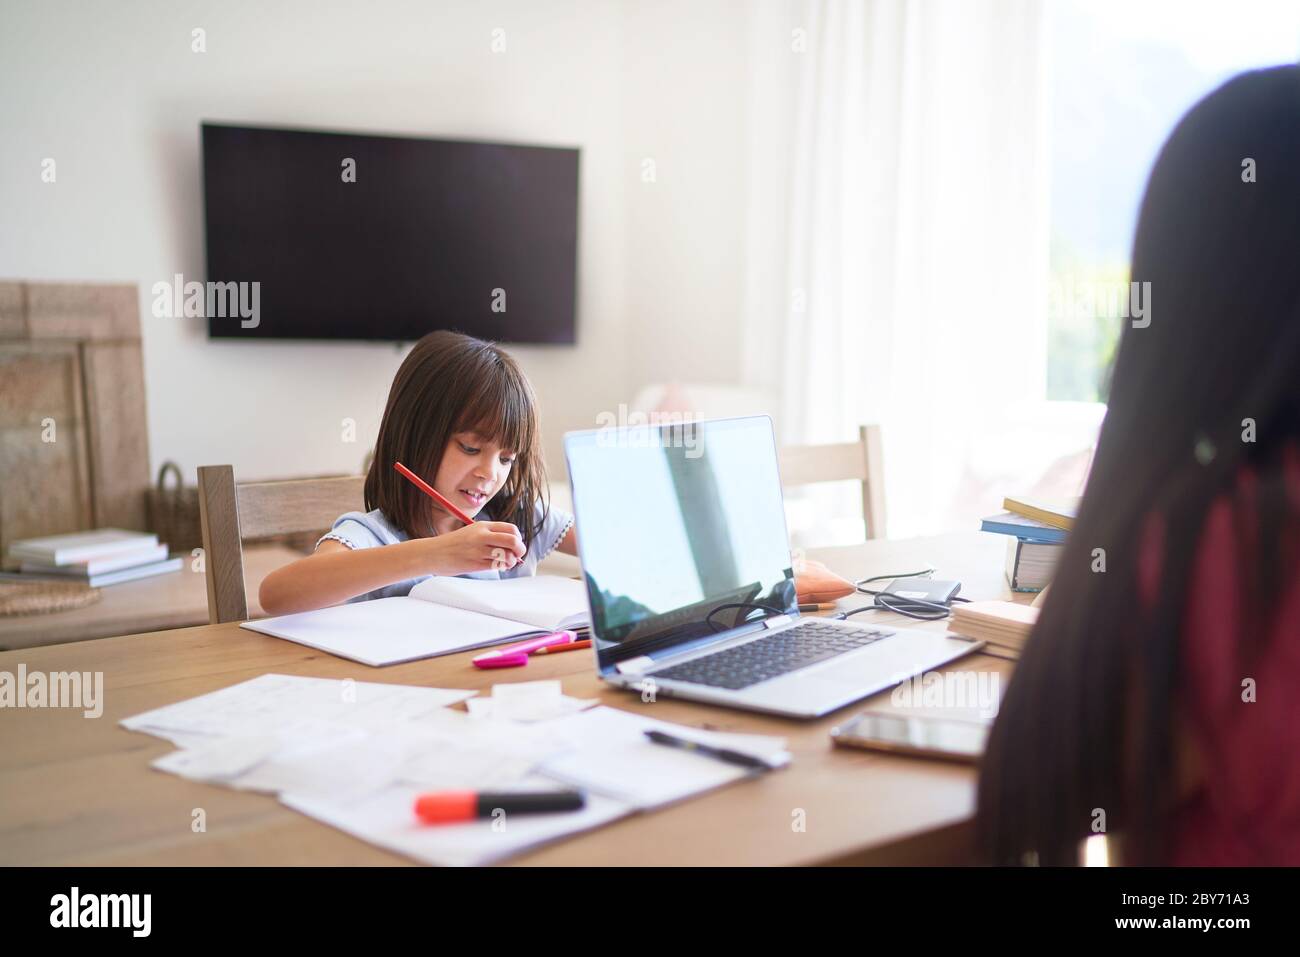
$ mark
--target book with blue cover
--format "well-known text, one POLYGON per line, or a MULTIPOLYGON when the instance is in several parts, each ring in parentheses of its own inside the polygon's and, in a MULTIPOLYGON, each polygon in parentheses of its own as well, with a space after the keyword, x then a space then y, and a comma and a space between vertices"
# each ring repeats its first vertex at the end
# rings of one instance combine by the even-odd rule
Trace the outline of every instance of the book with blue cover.
POLYGON ((1069 534, 1067 530, 1059 528, 1010 512, 1006 512, 982 519, 981 530, 998 534, 1011 535, 1024 540, 1043 543, 1064 544, 1069 534))

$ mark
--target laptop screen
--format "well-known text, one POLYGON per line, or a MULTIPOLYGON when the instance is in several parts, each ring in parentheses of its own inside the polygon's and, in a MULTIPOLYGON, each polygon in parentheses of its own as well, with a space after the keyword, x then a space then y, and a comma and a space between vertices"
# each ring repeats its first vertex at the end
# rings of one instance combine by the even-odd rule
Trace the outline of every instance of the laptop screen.
POLYGON ((666 651, 778 613, 797 614, 797 603, 771 419, 760 416, 640 427, 609 428, 566 435, 565 448, 574 501, 582 563, 592 615, 592 635, 602 670, 624 659, 666 651))

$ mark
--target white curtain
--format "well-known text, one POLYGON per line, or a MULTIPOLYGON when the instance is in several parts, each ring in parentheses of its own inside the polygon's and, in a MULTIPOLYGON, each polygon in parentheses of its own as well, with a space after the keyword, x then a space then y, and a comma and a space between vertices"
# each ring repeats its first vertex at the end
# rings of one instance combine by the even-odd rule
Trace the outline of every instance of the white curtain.
MULTIPOLYGON (((935 531, 952 524, 952 502, 996 424, 1044 399, 1046 359, 1047 195, 1047 125, 1042 6, 1038 0, 810 0, 781 8, 766 6, 756 19, 751 37, 752 93, 748 118, 753 166, 749 190, 746 380, 782 395, 777 420, 781 441, 788 444, 852 440, 860 423, 879 422, 884 430, 888 534, 897 537, 935 531)), ((814 508, 827 516, 852 513, 853 492, 831 488, 814 508)))

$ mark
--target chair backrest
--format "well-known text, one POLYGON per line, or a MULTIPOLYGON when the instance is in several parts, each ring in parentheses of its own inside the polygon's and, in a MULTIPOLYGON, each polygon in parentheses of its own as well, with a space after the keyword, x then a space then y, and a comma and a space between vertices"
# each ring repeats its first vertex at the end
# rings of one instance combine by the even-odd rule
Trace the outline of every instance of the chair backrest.
POLYGON ((244 539, 328 529, 339 515, 363 507, 364 476, 356 476, 235 484, 232 465, 199 467, 198 474, 200 510, 210 622, 214 624, 248 619, 248 608, 244 577, 242 543, 244 539))
POLYGON ((862 425, 859 430, 859 439, 855 442, 785 447, 778 451, 782 483, 786 488, 832 481, 859 480, 862 486, 862 508, 867 539, 885 538, 885 523, 884 475, 880 427, 876 425, 862 425))

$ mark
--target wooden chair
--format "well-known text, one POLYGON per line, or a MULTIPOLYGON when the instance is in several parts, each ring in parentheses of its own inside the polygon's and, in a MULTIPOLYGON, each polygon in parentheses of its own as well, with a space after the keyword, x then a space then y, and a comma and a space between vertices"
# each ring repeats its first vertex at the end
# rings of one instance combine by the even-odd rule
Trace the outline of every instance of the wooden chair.
POLYGON ((248 619, 248 604, 244 586, 243 539, 328 529, 340 514, 362 508, 364 476, 355 476, 256 483, 236 485, 231 465, 199 467, 198 472, 200 511, 210 623, 215 624, 248 619))
POLYGON ((855 442, 787 447, 778 450, 782 484, 788 488, 831 481, 860 480, 862 487, 862 509, 867 539, 884 538, 886 534, 883 461, 880 426, 864 425, 859 428, 859 439, 855 442))

